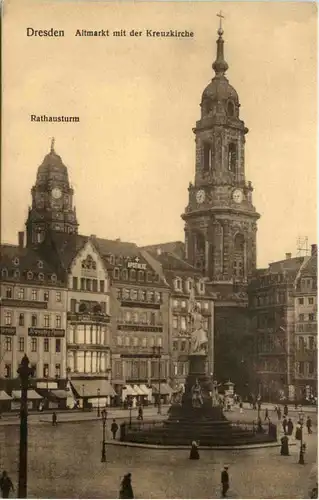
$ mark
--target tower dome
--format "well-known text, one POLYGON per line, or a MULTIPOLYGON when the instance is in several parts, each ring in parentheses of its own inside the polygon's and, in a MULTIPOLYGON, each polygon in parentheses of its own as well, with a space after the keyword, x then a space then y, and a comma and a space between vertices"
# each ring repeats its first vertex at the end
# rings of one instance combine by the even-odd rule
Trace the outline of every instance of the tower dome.
POLYGON ((54 145, 54 139, 52 139, 50 152, 46 155, 42 163, 39 167, 37 173, 36 185, 40 186, 41 185, 43 186, 48 184, 51 181, 57 181, 63 184, 69 184, 68 174, 67 167, 63 163, 61 157, 55 152, 54 145))
POLYGON ((212 67, 215 73, 214 77, 202 93, 201 105, 205 115, 205 110, 210 111, 218 103, 223 104, 225 109, 226 109, 230 100, 234 109, 234 114, 236 114, 235 110, 239 108, 239 98, 237 93, 233 86, 230 85, 228 80, 225 75, 228 68, 228 65, 224 57, 224 49, 223 30, 220 25, 218 32, 218 38, 216 42, 217 46, 217 53, 216 60, 213 62, 212 67))

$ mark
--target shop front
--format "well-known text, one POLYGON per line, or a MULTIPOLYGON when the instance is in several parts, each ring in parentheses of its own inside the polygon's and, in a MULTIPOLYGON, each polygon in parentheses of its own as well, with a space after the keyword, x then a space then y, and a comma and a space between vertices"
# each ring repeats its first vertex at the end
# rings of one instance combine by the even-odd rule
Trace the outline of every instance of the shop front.
POLYGON ((161 404, 168 404, 171 398, 171 396, 173 392, 172 388, 166 383, 162 383, 159 385, 152 385, 152 387, 153 401, 155 405, 158 405, 160 399, 161 404))
POLYGON ((1 390, 0 393, 0 416, 1 414, 1 413, 10 411, 11 407, 12 397, 9 395, 3 390, 1 390))
POLYGON ((109 406, 111 406, 111 399, 117 396, 114 390, 109 381, 105 380, 93 379, 95 380, 70 380, 71 387, 77 400, 79 401, 79 404, 83 409, 102 408, 109 406))
MULTIPOLYGON (((41 402, 43 402, 43 397, 37 393, 34 389, 29 389, 27 392, 27 405, 29 410, 39 410, 41 405, 41 402)), ((13 390, 12 393, 11 409, 14 410, 20 410, 21 402, 21 390, 13 390)))

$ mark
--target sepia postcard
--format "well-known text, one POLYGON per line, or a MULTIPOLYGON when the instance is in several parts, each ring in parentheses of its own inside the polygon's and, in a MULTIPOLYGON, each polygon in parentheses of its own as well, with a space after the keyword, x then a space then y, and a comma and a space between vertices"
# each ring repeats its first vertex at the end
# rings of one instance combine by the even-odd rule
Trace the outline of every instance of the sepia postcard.
POLYGON ((316 2, 150 1, 5 0, 1 3, 2 29, 2 81, 0 309, 0 498, 152 498, 156 499, 237 498, 318 498, 317 457, 318 448, 317 265, 317 29, 318 15, 316 2))

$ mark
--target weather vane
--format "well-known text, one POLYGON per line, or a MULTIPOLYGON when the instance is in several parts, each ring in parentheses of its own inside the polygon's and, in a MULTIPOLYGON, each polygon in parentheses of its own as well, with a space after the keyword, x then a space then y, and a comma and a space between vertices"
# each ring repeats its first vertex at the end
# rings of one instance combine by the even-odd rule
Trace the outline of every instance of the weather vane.
POLYGON ((54 139, 54 136, 51 140, 51 152, 55 152, 54 151, 55 137, 54 139))

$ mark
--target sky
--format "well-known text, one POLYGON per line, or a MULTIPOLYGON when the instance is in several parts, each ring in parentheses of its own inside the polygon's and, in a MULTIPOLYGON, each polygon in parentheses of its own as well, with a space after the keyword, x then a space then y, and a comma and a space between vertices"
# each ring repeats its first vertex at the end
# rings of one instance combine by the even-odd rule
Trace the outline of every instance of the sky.
POLYGON ((1 200, 1 242, 17 243, 17 231, 23 230, 37 169, 50 149, 51 137, 55 137, 55 148, 68 168, 70 179, 75 191, 75 202, 81 234, 95 234, 101 237, 135 242, 144 245, 184 239, 184 225, 180 217, 188 202, 188 183, 194 180, 195 162, 195 144, 192 129, 199 118, 201 94, 213 76, 211 65, 215 58, 219 10, 224 14, 225 58, 229 65, 227 77, 239 94, 241 116, 249 130, 246 140, 245 162, 246 178, 254 185, 253 202, 261 217, 258 223, 257 248, 257 265, 262 268, 272 261, 284 258, 286 252, 297 253, 297 238, 307 236, 310 244, 316 242, 317 64, 317 8, 314 3, 294 2, 93 2, 7 0, 4 5, 2 54, 3 60, 3 116, 1 200), (76 30, 142 30, 142 37, 75 37, 76 30), (30 114, 80 116, 80 123, 36 123, 30 121, 30 114), (145 29, 160 30, 187 30, 195 32, 193 38, 150 38, 145 36, 145 29), (65 37, 26 37, 28 28, 65 30, 65 37))

